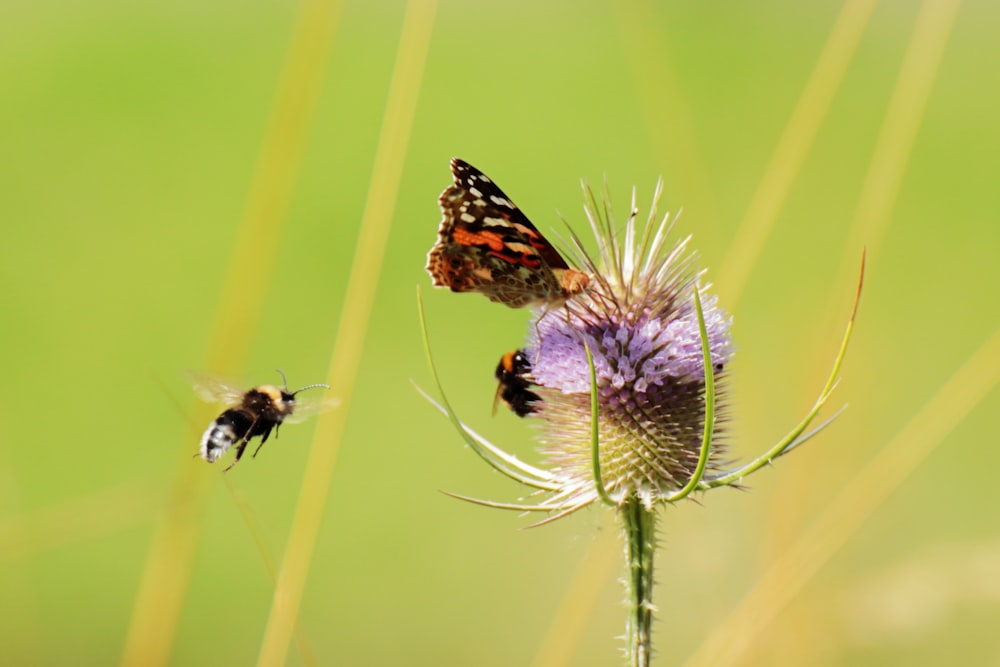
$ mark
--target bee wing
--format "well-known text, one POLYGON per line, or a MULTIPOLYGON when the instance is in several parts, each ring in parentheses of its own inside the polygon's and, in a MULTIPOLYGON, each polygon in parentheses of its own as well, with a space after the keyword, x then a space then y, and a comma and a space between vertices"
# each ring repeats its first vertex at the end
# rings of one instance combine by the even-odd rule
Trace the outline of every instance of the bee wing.
POLYGON ((498 382, 497 388, 495 394, 492 407, 492 416, 496 417, 498 405, 501 399, 504 387, 503 382, 498 382))
POLYGON ((293 413, 284 419, 284 423, 299 423, 312 416, 330 411, 337 408, 340 404, 340 399, 332 396, 324 397, 320 395, 296 397, 295 402, 295 407, 293 413))
POLYGON ((247 390, 238 388, 214 376, 192 371, 185 372, 192 384, 195 392, 202 401, 213 403, 232 404, 239 404, 247 390))

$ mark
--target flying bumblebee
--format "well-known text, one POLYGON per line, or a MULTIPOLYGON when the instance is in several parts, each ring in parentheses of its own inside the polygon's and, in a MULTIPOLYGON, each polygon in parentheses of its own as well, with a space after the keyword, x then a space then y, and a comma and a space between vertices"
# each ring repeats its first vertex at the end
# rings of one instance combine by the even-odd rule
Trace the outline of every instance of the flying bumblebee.
POLYGON ((262 385, 243 391, 230 386, 214 378, 199 376, 195 378, 195 391, 203 400, 231 405, 210 424, 201 438, 199 455, 209 463, 214 462, 235 445, 236 451, 234 461, 223 471, 227 471, 239 461, 251 439, 260 435, 261 440, 254 452, 254 458, 273 430, 277 436, 278 428, 283 422, 296 423, 311 415, 333 408, 339 402, 335 399, 320 400, 296 399, 300 392, 317 387, 330 388, 325 384, 319 383, 305 386, 293 392, 289 391, 284 373, 279 370, 284 386, 262 385))
POLYGON ((529 389, 534 384, 530 379, 531 365, 524 353, 520 350, 504 353, 496 367, 495 376, 499 383, 496 392, 493 405, 493 414, 496 414, 497 404, 501 399, 519 418, 537 412, 536 404, 542 400, 540 396, 529 389))

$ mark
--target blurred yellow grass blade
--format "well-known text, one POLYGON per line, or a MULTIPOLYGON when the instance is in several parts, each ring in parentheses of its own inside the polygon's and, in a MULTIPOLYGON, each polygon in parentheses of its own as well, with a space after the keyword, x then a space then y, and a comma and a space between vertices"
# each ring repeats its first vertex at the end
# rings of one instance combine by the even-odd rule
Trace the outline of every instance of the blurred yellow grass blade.
POLYGON ((619 538, 621 531, 617 530, 600 530, 594 541, 589 545, 570 582, 566 593, 531 663, 531 667, 559 667, 570 664, 579 647, 580 640, 599 600, 601 591, 610 584, 615 585, 616 579, 610 573, 622 568, 623 551, 619 538))
MULTIPOLYGON (((266 537, 249 502, 232 481, 229 475, 223 477, 226 486, 232 496, 234 504, 239 511, 247 527, 261 557, 272 588, 276 586, 277 576, 277 566, 276 561, 266 537)), ((295 643, 302 663, 308 667, 315 667, 320 664, 307 639, 305 632, 300 624, 296 624, 293 631, 295 643)))
POLYGON ((756 264, 781 208, 825 118, 835 94, 853 57, 876 4, 876 0, 847 0, 817 61, 752 199, 747 212, 736 232, 727 255, 721 265, 716 283, 733 311, 756 264))
POLYGON ((871 259, 876 260, 891 221, 891 213, 897 199, 906 169, 946 47, 949 41, 960 0, 926 0, 918 15, 876 143, 855 214, 848 235, 845 252, 837 278, 832 284, 837 285, 842 280, 848 280, 859 248, 865 246, 871 259))
POLYGON ((645 122, 644 126, 651 144, 649 148, 657 163, 664 166, 664 175, 669 164, 683 164, 684 168, 668 170, 675 176, 670 188, 688 193, 684 203, 688 207, 696 207, 699 224, 711 227, 717 225, 721 219, 716 196, 713 192, 693 112, 685 92, 676 79, 674 64, 670 57, 668 35, 656 28, 662 23, 656 13, 660 4, 647 0, 623 0, 609 4, 617 12, 622 46, 629 59, 635 82, 635 87, 645 122))
MULTIPOLYGON (((875 261, 892 218, 892 213, 927 104, 953 25, 959 2, 950 0, 928 0, 922 7, 916 19, 886 111, 863 184, 838 273, 832 284, 834 289, 848 281, 860 248, 864 246, 875 261)), ((778 502, 772 512, 768 536, 763 541, 758 563, 771 563, 794 538, 795 527, 801 525, 804 504, 778 502)), ((807 487, 827 459, 823 457, 809 457, 800 461, 797 475, 779 476, 776 497, 790 497, 811 492, 807 487)), ((813 621, 807 616, 799 616, 789 622, 798 625, 798 632, 789 632, 792 637, 807 636, 813 621)), ((793 641, 782 639, 784 653, 800 650, 804 660, 813 648, 805 644, 796 647, 793 641)), ((825 303, 829 304, 827 321, 833 318, 833 307, 840 301, 832 290, 825 303)))
MULTIPOLYGON (((235 374, 241 367, 260 318, 259 295, 241 288, 247 271, 252 269, 259 284, 269 284, 281 231, 322 80, 339 13, 340 3, 326 0, 306 0, 300 12, 276 98, 276 104, 261 151, 246 210, 232 254, 213 329, 206 364, 217 373, 235 374)), ((188 588, 205 496, 213 473, 193 464, 187 449, 182 447, 168 505, 154 534, 133 609, 121 659, 122 666, 154 667, 168 663, 182 605, 188 588)), ((205 407, 199 413, 206 424, 212 417, 205 407)))
POLYGON ((413 0, 408 3, 392 77, 361 226, 327 378, 331 395, 341 398, 341 407, 319 418, 308 461, 258 660, 258 665, 276 667, 284 664, 292 631, 296 623, 303 591, 308 574, 350 404, 397 195, 435 16, 436 1, 413 0))
POLYGON ((736 663, 751 643, 789 602, 856 531, 861 524, 881 505, 943 441, 947 436, 1000 382, 1000 330, 997 330, 925 405, 855 477, 791 547, 775 559, 736 608, 701 645, 686 664, 719 666, 736 663))
POLYGON ((139 482, 133 481, 113 487, 101 489, 89 494, 75 497, 29 512, 0 519, 0 560, 7 561, 26 557, 42 552, 96 539, 106 535, 113 535, 136 526, 151 522, 157 515, 157 510, 162 497, 156 483, 145 480, 139 482))

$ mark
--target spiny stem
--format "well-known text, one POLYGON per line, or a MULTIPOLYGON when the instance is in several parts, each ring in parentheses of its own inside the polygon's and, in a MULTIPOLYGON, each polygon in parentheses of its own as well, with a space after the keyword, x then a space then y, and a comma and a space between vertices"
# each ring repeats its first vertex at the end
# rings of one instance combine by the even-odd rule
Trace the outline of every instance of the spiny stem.
POLYGON ((628 612, 626 631, 627 650, 630 667, 648 667, 651 659, 651 633, 654 607, 652 601, 653 575, 653 564, 655 548, 655 513, 644 507, 640 499, 633 496, 626 500, 620 509, 626 540, 628 612))

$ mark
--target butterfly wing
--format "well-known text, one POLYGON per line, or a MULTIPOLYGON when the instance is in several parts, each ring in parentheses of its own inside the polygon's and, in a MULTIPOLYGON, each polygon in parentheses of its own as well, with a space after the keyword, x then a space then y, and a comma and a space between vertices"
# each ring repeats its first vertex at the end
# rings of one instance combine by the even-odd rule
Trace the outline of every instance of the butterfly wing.
POLYGON ((563 258, 505 193, 487 176, 467 162, 453 157, 451 164, 454 184, 442 194, 441 201, 451 192, 450 202, 467 203, 467 210, 451 210, 461 220, 461 212, 472 215, 471 228, 496 233, 505 243, 503 249, 489 248, 493 254, 509 262, 522 264, 532 269, 538 268, 540 264, 550 269, 565 269, 569 267, 563 258))
POLYGON ((477 291, 482 293, 492 300, 516 308, 531 304, 564 300, 567 296, 560 281, 566 272, 581 273, 569 268, 565 261, 520 210, 494 182, 472 165, 456 158, 450 161, 454 184, 445 189, 438 200, 443 216, 438 235, 438 240, 428 256, 427 270, 431 273, 435 286, 443 286, 457 292, 477 291))

